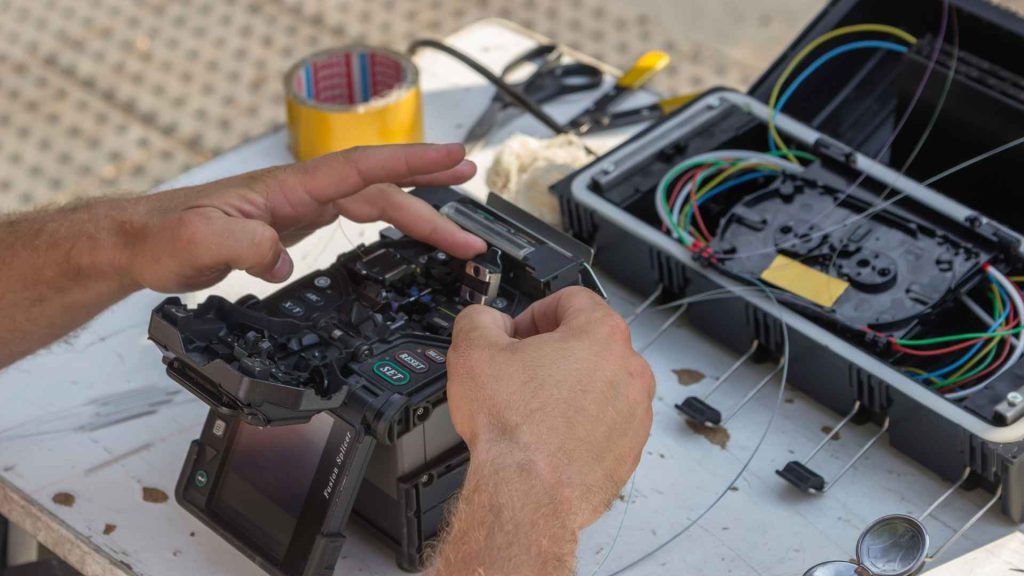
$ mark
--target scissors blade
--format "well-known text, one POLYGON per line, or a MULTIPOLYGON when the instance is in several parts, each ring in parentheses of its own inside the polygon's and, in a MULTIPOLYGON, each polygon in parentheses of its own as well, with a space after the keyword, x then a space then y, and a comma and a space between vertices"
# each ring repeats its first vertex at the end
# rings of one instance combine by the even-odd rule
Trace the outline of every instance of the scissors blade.
POLYGON ((506 106, 503 100, 495 96, 483 113, 470 128, 464 140, 464 144, 468 150, 476 149, 483 143, 489 133, 493 130, 502 111, 506 106))

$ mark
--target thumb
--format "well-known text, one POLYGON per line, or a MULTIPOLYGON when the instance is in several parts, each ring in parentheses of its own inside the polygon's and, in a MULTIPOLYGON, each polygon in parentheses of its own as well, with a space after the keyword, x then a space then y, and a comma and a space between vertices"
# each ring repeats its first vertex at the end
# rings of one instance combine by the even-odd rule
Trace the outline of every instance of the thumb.
POLYGON ((462 345, 492 347, 502 346, 514 341, 513 336, 514 329, 511 317, 490 307, 481 305, 472 305, 460 312, 456 318, 452 338, 453 342, 462 345))
POLYGON ((268 224, 261 221, 242 218, 228 217, 220 228, 218 247, 221 259, 234 269, 247 271, 249 274, 270 282, 282 282, 290 276, 294 267, 290 256, 284 247, 276 230, 268 224))

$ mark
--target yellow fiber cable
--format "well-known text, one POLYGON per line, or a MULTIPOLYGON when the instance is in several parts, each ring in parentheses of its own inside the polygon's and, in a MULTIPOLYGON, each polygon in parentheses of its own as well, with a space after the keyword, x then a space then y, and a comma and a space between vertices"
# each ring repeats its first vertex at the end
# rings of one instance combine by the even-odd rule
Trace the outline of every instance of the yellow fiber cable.
MULTIPOLYGON (((892 26, 881 24, 858 24, 837 28, 815 39, 801 50, 789 63, 776 82, 772 90, 768 105, 770 111, 774 109, 781 92, 782 86, 803 59, 819 46, 832 39, 851 34, 863 32, 875 32, 893 35, 912 45, 917 43, 917 38, 903 30, 892 26)), ((769 114, 768 127, 770 135, 791 162, 798 163, 796 158, 792 155, 775 127, 773 114, 769 114)))
MULTIPOLYGON (((997 345, 1002 341, 1002 338, 992 338, 986 347, 980 350, 972 359, 953 374, 946 380, 953 381, 965 374, 975 366, 980 361, 997 345)), ((1002 315, 1002 308, 1001 299, 995 286, 992 286, 992 290, 996 298, 996 305, 995 314, 997 318, 1002 315)))
MULTIPOLYGON (((910 366, 903 366, 898 369, 904 371, 911 372, 920 375, 927 375, 928 373, 922 369, 910 366)), ((929 377, 930 380, 937 384, 941 384, 942 381, 934 377, 929 377)))

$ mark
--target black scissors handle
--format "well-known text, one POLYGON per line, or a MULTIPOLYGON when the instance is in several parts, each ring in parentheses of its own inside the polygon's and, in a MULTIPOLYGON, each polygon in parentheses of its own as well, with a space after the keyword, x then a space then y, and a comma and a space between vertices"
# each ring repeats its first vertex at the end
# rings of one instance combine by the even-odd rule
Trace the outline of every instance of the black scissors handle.
MULTIPOLYGON (((501 77, 511 88, 533 103, 543 104, 565 95, 597 88, 603 84, 604 75, 601 70, 593 66, 577 63, 561 64, 562 52, 556 44, 542 44, 521 55, 503 69, 501 77)), ((517 111, 511 99, 499 91, 493 98, 487 108, 470 129, 465 139, 468 150, 474 150, 483 144, 488 133, 517 111)))
POLYGON ((529 66, 535 71, 530 74, 536 74, 540 69, 553 64, 558 64, 562 56, 562 51, 556 44, 543 44, 535 47, 520 55, 506 66, 501 73, 501 78, 507 82, 516 81, 515 77, 520 70, 529 66))
POLYGON ((579 63, 561 64, 562 50, 555 44, 542 44, 528 51, 506 66, 502 73, 502 79, 508 81, 525 96, 536 103, 544 103, 562 96, 599 87, 603 83, 604 75, 602 71, 593 66, 579 63), (528 66, 532 66, 534 70, 525 80, 513 82, 515 76, 528 66))
POLYGON ((602 85, 604 77, 603 72, 595 67, 586 64, 572 63, 573 64, 557 65, 540 70, 523 83, 520 89, 525 96, 535 102, 544 103, 565 95, 597 88, 602 85))

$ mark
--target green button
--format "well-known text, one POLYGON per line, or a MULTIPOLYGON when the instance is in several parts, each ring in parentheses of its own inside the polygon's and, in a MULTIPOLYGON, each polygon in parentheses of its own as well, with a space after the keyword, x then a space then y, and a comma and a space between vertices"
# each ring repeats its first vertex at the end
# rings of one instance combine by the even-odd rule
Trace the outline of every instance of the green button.
POLYGON ((194 479, 195 485, 199 488, 203 488, 207 485, 209 480, 207 472, 204 470, 198 470, 195 475, 194 479))
POLYGON ((408 383, 410 379, 409 373, 392 362, 385 360, 377 362, 373 366, 373 371, 382 379, 390 384, 398 386, 404 385, 408 383))

